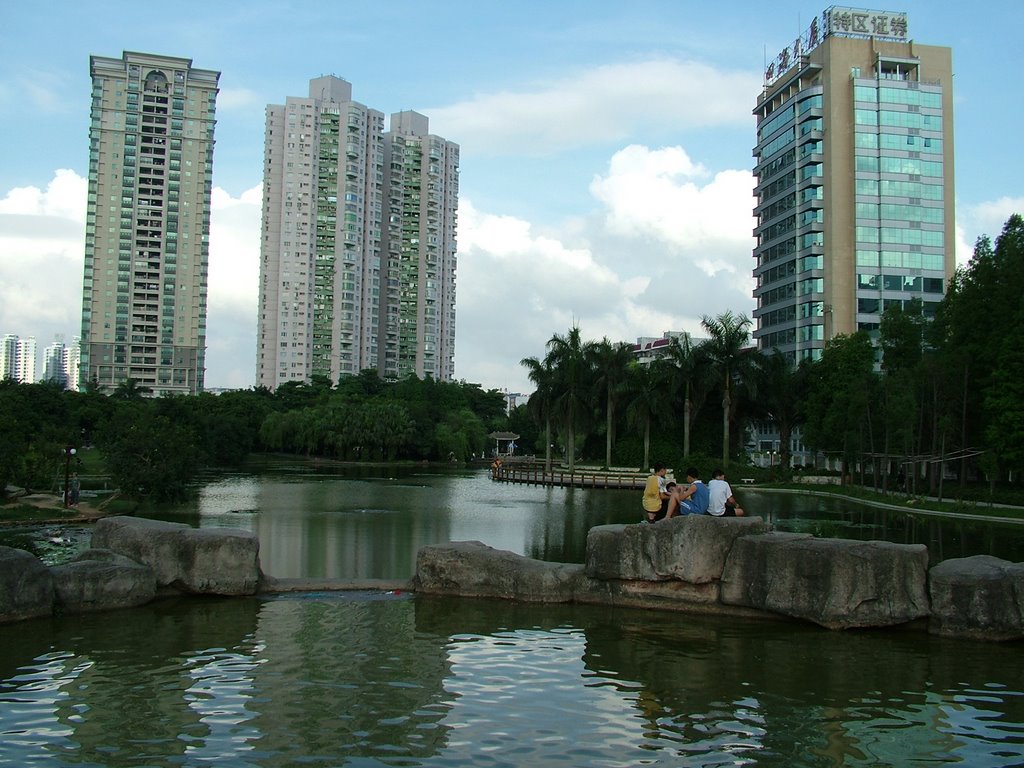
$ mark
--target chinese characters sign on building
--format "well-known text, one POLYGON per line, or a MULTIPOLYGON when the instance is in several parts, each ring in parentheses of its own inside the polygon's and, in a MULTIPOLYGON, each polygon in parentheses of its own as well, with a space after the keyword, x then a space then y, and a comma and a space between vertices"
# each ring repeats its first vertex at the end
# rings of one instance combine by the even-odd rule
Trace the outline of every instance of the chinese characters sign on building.
POLYGON ((902 41, 907 39, 907 14, 903 12, 885 12, 833 6, 814 18, 805 33, 796 39, 767 64, 765 72, 765 84, 769 85, 814 48, 826 37, 832 35, 854 37, 877 37, 902 41))

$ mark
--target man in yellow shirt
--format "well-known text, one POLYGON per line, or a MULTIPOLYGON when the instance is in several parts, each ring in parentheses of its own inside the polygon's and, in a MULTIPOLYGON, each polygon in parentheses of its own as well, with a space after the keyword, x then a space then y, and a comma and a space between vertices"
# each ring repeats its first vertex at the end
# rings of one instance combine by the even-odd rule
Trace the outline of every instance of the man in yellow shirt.
POLYGON ((647 522, 653 523, 665 517, 667 511, 670 495, 665 489, 667 469, 663 464, 655 464, 653 474, 648 477, 644 490, 642 503, 646 516, 647 522))

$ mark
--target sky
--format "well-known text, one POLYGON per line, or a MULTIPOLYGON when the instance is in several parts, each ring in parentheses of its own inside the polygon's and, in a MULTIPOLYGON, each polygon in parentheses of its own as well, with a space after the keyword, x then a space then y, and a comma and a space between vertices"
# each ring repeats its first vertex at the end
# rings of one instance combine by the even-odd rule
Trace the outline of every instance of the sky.
MULTIPOLYGON (((461 145, 455 378, 512 393, 531 392, 521 359, 545 354, 546 341, 578 325, 585 340, 630 341, 682 330, 701 336, 701 317, 730 311, 752 317, 754 109, 766 64, 828 6, 783 0, 724 4, 670 0, 519 0, 405 0, 316 3, 177 0, 173 5, 55 0, 46 4, 6 3, 0 35, 0 332, 35 337, 40 350, 60 334, 68 343, 80 330, 90 92, 89 55, 119 57, 126 49, 191 58, 195 67, 219 71, 207 330, 206 388, 249 388, 255 383, 256 325, 264 108, 307 93, 309 79, 331 73, 352 83, 354 100, 387 114, 411 108, 428 116, 432 132, 461 145)), ((966 262, 979 235, 997 236, 1010 213, 1024 212, 1021 154, 1016 147, 1024 120, 1022 92, 1024 3, 999 1, 980 4, 915 0, 878 7, 907 13, 910 39, 953 48, 958 262, 966 262)))

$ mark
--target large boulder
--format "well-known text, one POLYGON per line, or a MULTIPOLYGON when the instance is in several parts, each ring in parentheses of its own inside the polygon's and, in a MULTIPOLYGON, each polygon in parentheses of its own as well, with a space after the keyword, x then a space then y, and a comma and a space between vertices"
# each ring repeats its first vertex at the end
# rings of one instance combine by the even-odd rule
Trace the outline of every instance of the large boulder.
POLYGON ((53 578, 49 569, 36 557, 27 551, 0 545, 0 621, 10 621, 52 615, 55 595, 53 578))
POLYGON ((805 619, 832 629, 897 625, 927 616, 930 612, 927 585, 928 554, 925 545, 904 545, 878 541, 857 541, 768 534, 737 539, 729 556, 723 576, 721 598, 724 603, 745 606, 805 619))
POLYGON ((767 525, 761 517, 721 518, 703 515, 687 515, 661 521, 655 524, 606 525, 592 528, 588 534, 586 552, 586 573, 589 578, 605 580, 635 580, 650 581, 679 580, 694 584, 705 584, 721 579, 729 551, 738 537, 766 533, 767 525))
POLYGON ((125 516, 114 516, 101 519, 95 524, 91 542, 93 548, 106 549, 125 556, 132 560, 149 566, 155 573, 158 586, 168 586, 179 580, 181 571, 179 553, 181 532, 192 530, 189 525, 125 516))
POLYGON ((151 568, 108 550, 90 549, 82 552, 72 561, 51 569, 53 575, 58 604, 61 610, 72 613, 138 606, 151 601, 156 595, 156 576, 151 568))
POLYGON ((235 595, 255 595, 260 583, 259 540, 255 533, 234 529, 218 528, 190 529, 179 534, 179 553, 180 575, 174 585, 186 592, 202 594, 235 595))
POLYGON ((188 593, 228 595, 250 595, 257 591, 261 576, 259 561, 259 539, 253 532, 223 528, 195 529, 187 525, 130 517, 109 517, 98 521, 93 536, 93 547, 108 549, 151 567, 156 575, 158 587, 170 586, 188 593))
POLYGON ((1024 563, 1012 563, 986 554, 971 557, 946 560, 931 569, 929 576, 932 612, 929 628, 935 634, 993 640, 1009 640, 1024 637, 1024 563))
POLYGON ((571 602, 585 579, 582 565, 551 563, 533 559, 504 550, 497 550, 475 540, 423 547, 418 552, 413 587, 417 592, 474 597, 495 597, 540 602, 571 602))

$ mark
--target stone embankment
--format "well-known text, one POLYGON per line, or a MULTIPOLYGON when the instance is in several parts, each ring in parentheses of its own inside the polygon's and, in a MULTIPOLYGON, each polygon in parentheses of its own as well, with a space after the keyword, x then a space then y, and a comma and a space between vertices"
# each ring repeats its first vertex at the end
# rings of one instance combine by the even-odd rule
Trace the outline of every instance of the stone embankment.
MULTIPOLYGON (((696 612, 807 620, 831 629, 918 625, 942 635, 1002 641, 1024 639, 1024 565, 984 556, 948 560, 930 569, 925 546, 815 538, 806 534, 772 533, 761 519, 688 516, 658 523, 596 526, 588 534, 585 564, 550 563, 491 548, 478 542, 458 542, 421 548, 412 581, 398 585, 424 593, 544 602, 572 602, 696 612)), ((227 529, 195 529, 186 525, 113 516, 97 522, 91 548, 67 565, 48 568, 28 552, 0 546, 0 621, 141 605, 162 594, 253 595, 260 591, 291 591, 310 587, 310 582, 272 579, 260 571, 258 538, 250 532, 227 529)), ((317 581, 316 589, 332 588, 329 583, 317 581)))
POLYGON ((427 547, 419 551, 413 589, 425 593, 550 602, 572 602, 806 620, 831 629, 924 625, 935 634, 1001 641, 1024 638, 1024 565, 984 556, 947 560, 929 570, 926 546, 816 538, 806 534, 772 533, 760 517, 717 519, 708 516, 687 516, 657 523, 597 526, 589 531, 585 565, 548 563, 493 549, 475 541, 427 547))

